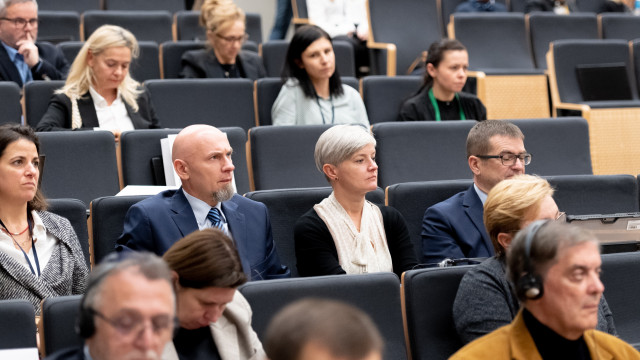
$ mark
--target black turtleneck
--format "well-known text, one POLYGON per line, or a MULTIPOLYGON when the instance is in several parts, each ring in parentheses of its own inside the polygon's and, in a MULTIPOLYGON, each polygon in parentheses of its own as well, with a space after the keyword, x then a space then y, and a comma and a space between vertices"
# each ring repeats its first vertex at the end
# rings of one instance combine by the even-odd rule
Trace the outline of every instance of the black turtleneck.
POLYGON ((563 337, 545 325, 540 322, 525 308, 523 311, 523 319, 526 326, 533 339, 537 349, 543 360, 590 360, 591 358, 589 350, 583 336, 576 340, 569 340, 563 337))

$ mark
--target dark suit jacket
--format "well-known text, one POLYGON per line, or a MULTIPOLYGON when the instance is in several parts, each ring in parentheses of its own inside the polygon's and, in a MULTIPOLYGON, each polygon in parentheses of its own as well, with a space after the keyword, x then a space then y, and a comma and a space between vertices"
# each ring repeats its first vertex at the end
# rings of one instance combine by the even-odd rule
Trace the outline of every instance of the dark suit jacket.
POLYGON ((493 256, 494 252, 492 243, 486 231, 483 221, 483 205, 472 185, 468 190, 457 194, 450 198, 427 209, 423 219, 422 234, 424 261, 428 263, 435 263, 447 258, 455 259, 460 258, 481 258, 493 256))
MULTIPOLYGON (((399 120, 404 121, 435 120, 435 110, 431 102, 428 97, 428 92, 431 87, 424 87, 410 98, 405 101, 400 109, 399 120)), ((458 93, 461 106, 466 118, 466 119, 479 121, 486 120, 487 116, 486 109, 482 102, 474 95, 463 92, 458 93)))
MULTIPOLYGON (((55 80, 65 79, 69 69, 69 65, 61 51, 52 44, 45 42, 35 42, 39 52, 39 56, 42 62, 41 66, 36 70, 36 65, 31 70, 32 76, 34 80, 44 80, 46 79, 55 80)), ((16 82, 19 86, 23 86, 22 78, 14 64, 11 60, 4 46, 0 46, 0 80, 16 82)))
MULTIPOLYGON (((555 0, 527 0, 525 8, 525 13, 528 13, 536 11, 553 11, 555 6, 555 0)), ((575 1, 567 0, 566 3, 569 9, 569 13, 577 12, 578 10, 575 4, 575 1)))
MULTIPOLYGON (((182 69, 180 77, 185 78, 225 78, 224 70, 218 61, 212 49, 199 49, 185 52, 182 57, 182 69)), ((254 80, 265 77, 266 73, 261 59, 256 53, 249 51, 241 51, 236 58, 236 63, 239 67, 240 72, 242 77, 254 80)))
MULTIPOLYGON (((70 130, 72 125, 72 106, 71 101, 65 94, 54 94, 50 101, 47 111, 36 127, 36 131, 57 131, 70 130)), ((139 108, 136 113, 125 101, 125 107, 135 129, 139 129, 160 128, 159 123, 147 92, 145 91, 139 95, 137 101, 139 108)), ((82 121, 82 125, 81 129, 89 130, 95 127, 100 127, 92 98, 89 91, 78 100, 78 108, 82 121)))
MULTIPOLYGON (((161 256, 178 240, 197 230, 198 226, 192 209, 181 188, 177 190, 168 190, 146 199, 132 206, 126 214, 123 232, 117 242, 116 249, 120 251, 129 250, 144 250, 153 252, 161 256)), ((273 241, 271 226, 266 206, 261 203, 248 199, 236 194, 228 201, 222 203, 222 210, 227 220, 228 226, 241 258, 244 270, 252 280, 256 280, 289 277, 290 273, 289 269, 281 264, 273 241)))

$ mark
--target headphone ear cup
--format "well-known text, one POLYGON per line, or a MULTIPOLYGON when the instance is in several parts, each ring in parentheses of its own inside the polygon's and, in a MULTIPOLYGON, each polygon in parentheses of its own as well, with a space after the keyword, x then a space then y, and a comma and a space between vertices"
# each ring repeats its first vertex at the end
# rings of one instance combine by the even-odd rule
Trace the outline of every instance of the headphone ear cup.
POLYGON ((540 276, 527 273, 519 279, 516 288, 518 298, 522 299, 535 300, 540 298, 543 296, 544 290, 542 280, 540 276))
POLYGON ((81 337, 85 339, 90 338, 95 332, 94 320, 93 316, 88 309, 85 308, 83 303, 77 318, 76 327, 76 333, 81 337))

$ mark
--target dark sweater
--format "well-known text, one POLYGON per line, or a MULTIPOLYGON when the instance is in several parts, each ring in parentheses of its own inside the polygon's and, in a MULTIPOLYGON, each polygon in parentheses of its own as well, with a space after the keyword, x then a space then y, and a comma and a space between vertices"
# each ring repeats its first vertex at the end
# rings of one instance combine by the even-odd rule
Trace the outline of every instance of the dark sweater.
MULTIPOLYGON (((435 110, 428 96, 429 88, 425 87, 416 94, 404 102, 401 108, 399 118, 400 121, 435 120, 435 110)), ((478 98, 471 94, 460 92, 458 95, 460 101, 453 100, 451 105, 455 105, 453 111, 447 111, 445 107, 440 109, 441 115, 441 120, 460 120, 458 106, 461 106, 467 120, 476 120, 481 121, 487 118, 486 108, 478 98)))
MULTIPOLYGON (((295 249, 297 260, 297 266, 300 276, 314 276, 340 274, 346 273, 339 264, 337 250, 333 239, 327 226, 313 208, 297 220, 294 231, 295 249)), ((409 235, 405 221, 400 213, 394 208, 383 206, 379 206, 382 214, 385 232, 393 266, 393 271, 400 277, 403 271, 412 269, 417 263, 415 251, 409 235)))

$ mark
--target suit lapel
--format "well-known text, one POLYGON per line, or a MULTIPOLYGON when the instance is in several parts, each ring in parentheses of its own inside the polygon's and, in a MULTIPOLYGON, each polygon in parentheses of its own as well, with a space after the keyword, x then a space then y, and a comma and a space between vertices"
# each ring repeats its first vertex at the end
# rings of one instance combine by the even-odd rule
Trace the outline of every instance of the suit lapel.
POLYGON ((182 188, 179 188, 173 196, 172 198, 171 209, 172 213, 171 216, 175 224, 183 237, 199 229, 192 209, 183 192, 182 188))
POLYGON ((224 72, 221 65, 216 57, 214 51, 209 49, 208 54, 209 58, 210 56, 210 61, 207 62, 208 71, 206 72, 210 73, 210 78, 224 78, 224 72))
POLYGON ((133 125, 134 129, 141 129, 146 128, 145 123, 140 114, 140 111, 136 112, 134 111, 126 101, 122 100, 124 104, 129 117, 133 125))
POLYGON ((0 76, 2 76, 3 80, 9 80, 15 82, 22 87, 23 83, 19 73, 15 65, 11 60, 5 48, 0 43, 0 76))
POLYGON ((240 359, 239 347, 239 343, 236 326, 228 320, 225 316, 221 316, 215 323, 210 324, 210 329, 219 354, 222 360, 233 360, 240 359))
POLYGON ((89 91, 82 96, 77 101, 78 105, 78 109, 82 120, 82 128, 92 128, 99 127, 99 123, 97 115, 93 101, 89 91))
POLYGON ((463 205, 465 208, 465 212, 479 232, 480 233, 487 251, 491 254, 493 253, 493 246, 486 232, 483 220, 483 205, 475 190, 473 184, 466 192, 463 199, 463 205))
POLYGON ((242 262, 243 270, 251 279, 251 269, 247 254, 249 253, 248 246, 247 232, 244 214, 238 211, 237 204, 231 201, 226 201, 221 204, 221 206, 227 221, 229 230, 232 236, 242 262))

